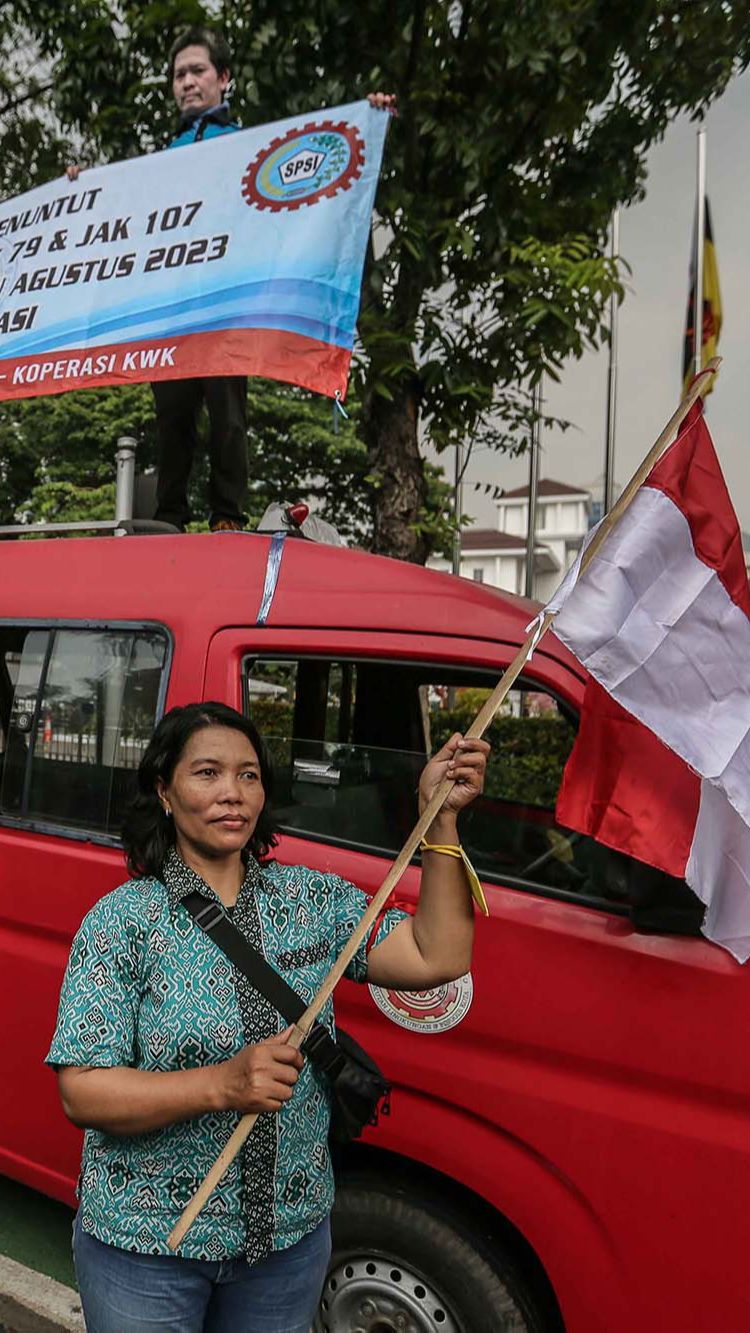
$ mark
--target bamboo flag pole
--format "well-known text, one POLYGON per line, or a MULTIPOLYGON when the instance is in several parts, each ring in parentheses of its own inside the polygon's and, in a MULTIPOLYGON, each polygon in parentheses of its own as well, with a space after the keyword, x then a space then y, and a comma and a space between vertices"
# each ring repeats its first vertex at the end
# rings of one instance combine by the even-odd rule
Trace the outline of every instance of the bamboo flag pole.
MULTIPOLYGON (((421 841, 454 785, 453 781, 446 779, 437 788, 361 919, 319 990, 298 1022, 291 1029, 289 1044, 297 1049, 301 1046, 320 1012, 408 866, 421 841)), ((691 407, 706 391, 720 364, 720 358, 713 358, 693 384, 609 514, 603 520, 586 549, 581 562, 581 573, 587 568, 611 529, 620 519, 653 466, 669 444, 691 407)), ((190 1227, 251 1132, 257 1118, 257 1112, 242 1116, 235 1130, 168 1237, 167 1244, 173 1252, 181 1243, 190 1227)), ((554 621, 554 614, 546 612, 539 627, 535 625, 466 733, 466 738, 481 738, 524 667, 530 655, 554 621)))

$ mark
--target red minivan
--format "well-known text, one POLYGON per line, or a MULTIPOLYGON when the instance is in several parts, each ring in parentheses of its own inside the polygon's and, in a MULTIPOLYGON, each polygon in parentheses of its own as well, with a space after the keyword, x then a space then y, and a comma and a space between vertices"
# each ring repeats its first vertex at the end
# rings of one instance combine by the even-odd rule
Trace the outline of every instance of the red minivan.
MULTIPOLYGON (((750 1192, 750 973, 698 935, 698 907, 684 886, 555 824, 555 794, 572 743, 585 680, 577 661, 549 634, 489 732, 494 748, 485 793, 464 820, 463 839, 484 883, 491 918, 479 920, 472 975, 428 993, 411 994, 340 985, 338 1015, 383 1066, 394 1085, 390 1115, 339 1157, 334 1256, 316 1326, 331 1333, 476 1333, 480 1330, 586 1333, 747 1333, 750 1297, 742 1276, 747 1247, 745 1189, 750 1192)), ((344 875, 372 893, 415 820, 415 785, 426 754, 456 728, 465 728, 523 639, 531 605, 478 584, 358 552, 287 539, 275 594, 260 615, 271 539, 252 533, 4 542, 0 547, 0 929, 4 1095, 0 1104, 0 1169, 16 1179, 72 1203, 81 1141, 60 1110, 53 1074, 44 1065, 71 936, 90 904, 125 877, 117 830, 141 755, 159 714, 176 703, 216 698, 249 712, 269 741, 275 763, 279 856, 344 875)), ((411 866, 396 893, 401 904, 414 903, 418 874, 411 866)))

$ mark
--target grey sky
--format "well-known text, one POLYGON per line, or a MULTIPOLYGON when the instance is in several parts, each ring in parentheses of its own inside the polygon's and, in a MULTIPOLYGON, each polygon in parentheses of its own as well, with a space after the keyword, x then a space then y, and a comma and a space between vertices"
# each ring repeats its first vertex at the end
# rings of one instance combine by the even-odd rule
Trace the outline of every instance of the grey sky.
MULTIPOLYGON (((696 125, 681 117, 649 155, 646 200, 621 214, 620 249, 632 268, 628 294, 620 309, 618 402, 615 476, 624 485, 678 404, 695 189, 696 125)), ((707 182, 722 293, 723 325, 719 349, 724 359, 717 385, 707 401, 707 418, 741 526, 750 531, 750 464, 746 415, 750 393, 750 225, 750 74, 749 70, 733 81, 707 116, 707 182)), ((603 472, 607 360, 606 351, 570 363, 559 385, 547 382, 545 395, 549 412, 577 423, 566 434, 548 429, 543 435, 541 475, 574 484, 590 483, 603 472)), ((481 526, 496 526, 493 501, 473 491, 472 482, 489 482, 509 489, 527 481, 528 462, 485 451, 473 456, 467 471, 464 510, 481 526)), ((452 477, 453 460, 446 455, 440 460, 452 477)))

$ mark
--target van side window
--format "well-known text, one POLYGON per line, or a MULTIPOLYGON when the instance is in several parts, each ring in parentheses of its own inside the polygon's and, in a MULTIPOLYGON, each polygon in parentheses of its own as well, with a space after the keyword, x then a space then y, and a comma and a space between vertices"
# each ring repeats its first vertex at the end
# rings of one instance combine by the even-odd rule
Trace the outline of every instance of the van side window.
POLYGON ((52 628, 44 630, 0 627, 0 735, 3 745, 0 814, 117 835, 126 803, 134 790, 134 774, 155 725, 167 647, 165 634, 153 630, 52 628))
MULTIPOLYGON (((245 664, 245 695, 248 712, 269 744, 275 775, 274 815, 284 831, 335 844, 346 845, 392 857, 401 848, 417 817, 416 786, 426 756, 438 750, 453 732, 466 730, 496 682, 485 674, 457 668, 369 661, 335 662, 313 657, 299 660, 248 659, 245 664)), ((575 737, 575 725, 553 697, 528 682, 513 690, 486 735, 492 747, 484 793, 462 817, 462 840, 483 880, 536 889, 621 909, 637 900, 639 864, 557 824, 554 809, 561 777, 575 737)), ((670 893, 688 892, 677 882, 670 882, 670 893)))
POLYGON ((0 627, 0 811, 17 815, 22 806, 28 756, 30 750, 36 705, 42 672, 50 636, 48 630, 16 629, 0 627))
MULTIPOLYGON (((298 661, 254 660, 246 665, 246 696, 249 713, 269 743, 275 772, 275 815, 285 829, 305 836, 365 848, 390 856, 398 851, 417 817, 416 788, 425 757, 439 749, 453 732, 466 730, 490 690, 481 674, 385 662, 336 662, 311 658, 298 661)), ((521 880, 578 892, 583 877, 575 864, 575 838, 554 824, 556 794, 575 731, 552 697, 530 690, 514 690, 503 713, 493 722, 488 739, 492 745, 485 794, 464 817, 462 837, 482 876, 502 882, 521 880)))

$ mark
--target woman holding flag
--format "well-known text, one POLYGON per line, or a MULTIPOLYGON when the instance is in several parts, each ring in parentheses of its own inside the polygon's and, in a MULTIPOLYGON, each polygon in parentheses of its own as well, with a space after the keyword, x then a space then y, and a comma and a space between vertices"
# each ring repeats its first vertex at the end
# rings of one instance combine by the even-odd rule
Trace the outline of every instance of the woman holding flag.
MULTIPOLYGON (((183 900, 195 891, 228 915, 246 940, 310 1002, 366 908, 365 894, 338 877, 268 859, 275 842, 269 807, 271 775, 264 744, 250 721, 221 703, 174 708, 158 726, 139 769, 139 793, 126 820, 123 841, 133 879, 102 899, 85 919, 73 943, 48 1062, 57 1067, 62 1104, 72 1122, 87 1129, 73 1247, 84 1312, 90 1333, 199 1333, 309 1333, 329 1260, 333 1180, 327 1145, 329 1109, 325 1076, 289 1044, 280 1015, 191 918, 183 900), (252 1133, 188 1234, 177 1258, 166 1246, 170 1231, 242 1115, 260 1113, 252 1133)), ((456 734, 427 764, 419 782, 420 809, 447 776, 455 783, 427 836, 418 909, 413 918, 395 909, 386 910, 346 971, 353 980, 420 990, 468 971, 474 916, 456 828, 456 816, 482 790, 488 745, 456 734)), ((331 1026, 330 1000, 321 1016, 331 1026)))

